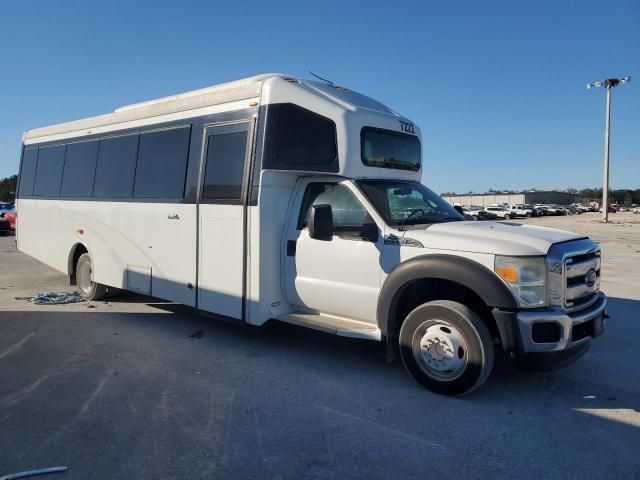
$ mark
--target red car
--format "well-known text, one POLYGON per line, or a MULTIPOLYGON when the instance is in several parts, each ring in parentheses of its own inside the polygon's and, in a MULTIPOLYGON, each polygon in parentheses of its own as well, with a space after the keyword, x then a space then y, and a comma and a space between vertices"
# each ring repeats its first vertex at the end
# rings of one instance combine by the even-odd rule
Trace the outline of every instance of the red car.
POLYGON ((16 227, 16 213, 14 210, 13 212, 7 213, 4 214, 4 217, 8 222, 11 230, 15 231, 16 227))

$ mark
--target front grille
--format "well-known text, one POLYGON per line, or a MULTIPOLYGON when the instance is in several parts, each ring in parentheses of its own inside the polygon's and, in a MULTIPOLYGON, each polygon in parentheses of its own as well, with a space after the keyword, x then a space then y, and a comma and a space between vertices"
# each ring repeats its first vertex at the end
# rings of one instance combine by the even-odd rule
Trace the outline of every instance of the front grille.
POLYGON ((557 307, 570 314, 587 308, 597 301, 599 295, 601 266, 600 249, 597 243, 590 239, 584 238, 553 244, 549 250, 547 256, 547 263, 548 299, 551 306, 557 307))
POLYGON ((596 250, 590 252, 569 256, 564 260, 564 305, 566 309, 575 310, 586 307, 597 299, 600 285, 600 251, 596 250))

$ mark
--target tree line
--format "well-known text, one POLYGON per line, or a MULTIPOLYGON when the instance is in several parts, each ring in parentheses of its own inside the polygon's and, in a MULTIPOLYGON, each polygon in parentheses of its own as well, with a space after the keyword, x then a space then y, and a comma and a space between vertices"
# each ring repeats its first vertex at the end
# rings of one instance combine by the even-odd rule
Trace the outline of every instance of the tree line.
POLYGON ((15 193, 17 188, 17 175, 13 175, 8 177, 7 177, 0 180, 0 201, 9 202, 14 202, 15 193))
MULTIPOLYGON (((632 204, 640 204, 640 189, 619 189, 615 190, 609 190, 609 199, 611 203, 616 203, 620 205, 628 206, 632 204)), ((579 193, 584 200, 588 200, 601 201, 603 192, 602 188, 592 189, 587 188, 579 191, 579 193)))

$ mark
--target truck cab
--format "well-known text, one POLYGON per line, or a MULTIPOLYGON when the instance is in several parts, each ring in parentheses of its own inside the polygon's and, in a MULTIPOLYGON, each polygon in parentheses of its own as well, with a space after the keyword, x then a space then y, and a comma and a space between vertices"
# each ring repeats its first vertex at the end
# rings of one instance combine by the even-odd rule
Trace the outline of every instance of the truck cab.
MULTIPOLYGON (((292 178, 280 245, 282 297, 268 316, 340 335, 385 341, 391 358, 397 350, 405 366, 416 381, 435 392, 454 395, 468 393, 482 385, 492 368, 495 348, 503 348, 517 358, 555 362, 560 356, 565 363, 582 355, 592 339, 602 333, 606 300, 599 289, 600 249, 595 242, 574 233, 513 223, 467 221, 449 204, 421 183, 426 162, 421 157, 421 131, 412 121, 370 99, 330 85, 313 84, 317 88, 347 104, 338 133, 336 172, 300 172, 292 178)), ((275 172, 263 171, 263 182, 271 182, 275 172)))

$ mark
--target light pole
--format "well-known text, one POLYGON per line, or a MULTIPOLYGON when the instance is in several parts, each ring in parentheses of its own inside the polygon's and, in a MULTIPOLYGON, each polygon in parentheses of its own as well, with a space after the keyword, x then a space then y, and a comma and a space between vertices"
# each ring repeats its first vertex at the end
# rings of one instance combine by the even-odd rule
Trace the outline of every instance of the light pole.
POLYGON ((608 207, 609 209, 608 198, 609 168, 609 153, 610 131, 610 115, 611 93, 612 88, 630 81, 631 77, 627 76, 620 79, 616 78, 610 78, 605 80, 587 84, 587 89, 594 87, 603 87, 607 89, 606 98, 606 108, 605 131, 604 165, 603 180, 602 221, 607 223, 608 219, 608 207))

